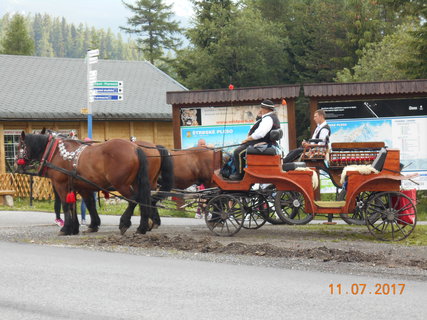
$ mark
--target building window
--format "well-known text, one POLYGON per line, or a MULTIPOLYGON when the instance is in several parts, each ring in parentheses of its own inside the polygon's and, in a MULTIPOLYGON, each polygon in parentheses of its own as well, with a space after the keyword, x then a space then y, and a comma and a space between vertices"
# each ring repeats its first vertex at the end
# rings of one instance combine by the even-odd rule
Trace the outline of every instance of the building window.
MULTIPOLYGON (((6 172, 13 172, 14 163, 16 159, 17 152, 17 148, 21 134, 22 130, 4 130, 4 140, 5 152, 6 168, 6 172)), ((70 137, 70 133, 73 132, 73 136, 77 137, 76 136, 77 129, 63 129, 56 131, 59 134, 63 135, 63 137, 70 137)), ((41 130, 33 130, 32 134, 39 134, 41 130)))
POLYGON ((6 168, 6 172, 12 172, 15 160, 18 145, 21 132, 23 131, 19 130, 5 130, 4 133, 4 142, 5 152, 6 168))

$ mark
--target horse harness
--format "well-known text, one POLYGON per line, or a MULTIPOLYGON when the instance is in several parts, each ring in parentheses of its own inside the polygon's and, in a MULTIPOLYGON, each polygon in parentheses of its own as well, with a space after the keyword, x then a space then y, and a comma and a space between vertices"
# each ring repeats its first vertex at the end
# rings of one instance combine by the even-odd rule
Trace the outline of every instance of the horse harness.
POLYGON ((44 177, 46 176, 47 168, 51 168, 56 167, 51 162, 51 161, 56 150, 58 148, 61 156, 63 160, 68 161, 72 161, 72 165, 73 169, 72 171, 66 170, 67 172, 71 172, 73 177, 78 176, 77 171, 78 161, 82 152, 88 145, 84 144, 80 145, 76 150, 71 152, 67 151, 62 139, 56 139, 51 135, 49 135, 48 144, 43 154, 38 172, 38 175, 44 177))

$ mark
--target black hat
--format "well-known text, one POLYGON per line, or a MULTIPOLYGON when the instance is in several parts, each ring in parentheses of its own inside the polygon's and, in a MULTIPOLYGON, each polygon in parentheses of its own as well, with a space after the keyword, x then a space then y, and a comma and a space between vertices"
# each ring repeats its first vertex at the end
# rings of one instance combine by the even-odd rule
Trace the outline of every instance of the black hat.
POLYGON ((263 108, 267 108, 273 110, 274 110, 275 106, 273 102, 270 100, 265 100, 261 103, 261 107, 263 108))

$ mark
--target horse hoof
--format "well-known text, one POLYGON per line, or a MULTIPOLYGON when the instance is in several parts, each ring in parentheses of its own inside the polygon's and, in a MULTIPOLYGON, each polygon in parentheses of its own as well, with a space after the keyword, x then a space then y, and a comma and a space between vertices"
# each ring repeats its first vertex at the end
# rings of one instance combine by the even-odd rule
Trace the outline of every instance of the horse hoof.
POLYGON ((67 236, 67 234, 65 232, 61 231, 59 231, 58 236, 67 236))
POLYGON ((121 230, 120 231, 121 235, 124 235, 128 229, 128 227, 123 227, 119 229, 121 230))
POLYGON ((91 233, 98 232, 98 228, 92 228, 88 227, 84 233, 91 233))
POLYGON ((159 228, 160 225, 155 223, 154 225, 153 223, 152 229, 156 229, 159 228))
POLYGON ((137 229, 135 233, 136 234, 146 234, 146 231, 143 231, 139 229, 137 229))
POLYGON ((154 223, 152 219, 150 217, 148 220, 148 230, 150 230, 154 228, 154 223))

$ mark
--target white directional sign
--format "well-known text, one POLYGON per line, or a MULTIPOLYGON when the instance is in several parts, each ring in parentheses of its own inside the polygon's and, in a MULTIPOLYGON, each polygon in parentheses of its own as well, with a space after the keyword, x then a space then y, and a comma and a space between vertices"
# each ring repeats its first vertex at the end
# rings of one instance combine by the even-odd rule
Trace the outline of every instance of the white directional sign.
POLYGON ((99 80, 94 83, 92 93, 93 91, 93 96, 95 101, 123 101, 123 81, 117 80, 99 80))
POLYGON ((87 55, 88 57, 92 57, 99 56, 99 49, 93 49, 95 50, 91 50, 87 51, 87 55))

